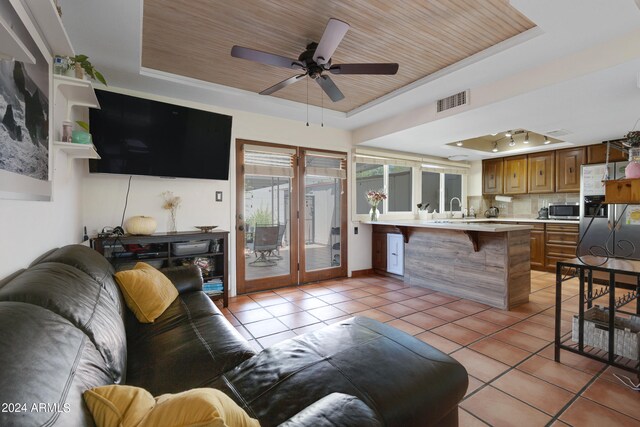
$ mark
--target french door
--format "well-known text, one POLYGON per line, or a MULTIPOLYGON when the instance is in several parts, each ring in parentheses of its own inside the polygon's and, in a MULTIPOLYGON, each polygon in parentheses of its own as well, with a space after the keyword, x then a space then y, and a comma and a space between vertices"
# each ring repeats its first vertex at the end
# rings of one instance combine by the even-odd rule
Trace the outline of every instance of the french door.
POLYGON ((293 285, 347 275, 346 254, 346 154, 244 140, 237 140, 236 172, 237 192, 236 220, 237 272, 237 290, 239 294, 293 285))

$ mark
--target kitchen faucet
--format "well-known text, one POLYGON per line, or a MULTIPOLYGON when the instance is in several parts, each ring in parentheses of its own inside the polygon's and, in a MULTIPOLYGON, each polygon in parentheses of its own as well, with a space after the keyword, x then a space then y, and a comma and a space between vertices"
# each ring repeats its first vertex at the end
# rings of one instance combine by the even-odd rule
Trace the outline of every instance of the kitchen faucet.
POLYGON ((456 197, 452 197, 450 201, 450 206, 449 217, 452 218, 453 218, 454 215, 452 209, 452 205, 454 200, 457 200, 462 211, 462 207, 460 198, 456 197))

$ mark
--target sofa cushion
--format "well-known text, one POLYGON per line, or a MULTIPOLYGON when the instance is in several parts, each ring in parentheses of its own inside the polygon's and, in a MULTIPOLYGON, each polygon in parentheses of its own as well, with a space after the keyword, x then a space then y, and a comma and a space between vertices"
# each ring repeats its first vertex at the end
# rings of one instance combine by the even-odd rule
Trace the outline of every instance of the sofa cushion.
POLYGON ((0 288, 0 301, 9 301, 22 302, 47 309, 63 317, 81 331, 84 332, 102 355, 111 372, 112 382, 117 383, 124 382, 127 361, 126 336, 123 321, 116 304, 103 286, 83 271, 69 265, 55 262, 42 262, 31 267, 0 288))
POLYGON ((203 387, 214 382, 221 374, 253 356, 255 352, 251 346, 226 319, 204 292, 189 292, 178 297, 154 323, 144 324, 134 321, 127 321, 127 333, 129 350, 127 380, 129 384, 145 388, 153 394, 175 393, 193 388, 203 387))
POLYGON ((257 417, 263 427, 278 425, 313 403, 318 397, 338 392, 356 396, 381 417, 385 425, 402 427, 436 425, 454 410, 466 391, 468 380, 464 367, 447 355, 417 339, 390 326, 365 317, 355 317, 298 337, 275 344, 228 372, 210 385, 229 394, 251 415, 257 417))
POLYGON ((45 262, 52 262, 65 264, 78 269, 86 273, 102 286, 116 305, 119 312, 124 320, 125 309, 125 305, 123 297, 115 280, 113 275, 115 271, 113 267, 106 258, 96 251, 83 245, 69 245, 51 251, 40 257, 31 264, 31 266, 45 262))
POLYGON ((377 414, 374 413, 369 407, 356 397, 340 393, 333 393, 324 397, 303 410, 290 419, 279 425, 278 427, 326 427, 347 426, 370 427, 382 427, 383 425, 377 414))
POLYGON ((178 291, 169 279, 164 274, 148 264, 139 261, 132 270, 126 270, 118 272, 115 275, 117 281, 123 294, 128 307, 135 315, 138 320, 143 323, 153 323, 175 299, 178 295, 178 291))
POLYGON ((91 412, 98 427, 116 427, 123 426, 154 427, 162 425, 169 426, 205 426, 260 427, 257 420, 251 418, 232 400, 226 394, 214 389, 194 389, 176 394, 165 394, 155 398, 147 391, 138 387, 113 385, 94 388, 84 393, 84 399, 91 412))
POLYGON ((0 412, 0 425, 40 426, 45 425, 67 426, 92 425, 92 418, 82 399, 84 389, 112 383, 110 370, 88 336, 62 316, 41 307, 20 302, 2 302, 0 304, 0 341, 3 349, 0 353, 0 364, 2 371, 0 378, 0 402, 26 404, 26 412, 0 412))

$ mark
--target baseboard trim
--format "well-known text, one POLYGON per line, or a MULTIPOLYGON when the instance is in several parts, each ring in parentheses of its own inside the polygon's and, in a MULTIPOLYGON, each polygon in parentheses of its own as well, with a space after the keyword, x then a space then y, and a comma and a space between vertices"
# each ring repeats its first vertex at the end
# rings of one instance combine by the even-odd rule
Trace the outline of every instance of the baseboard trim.
POLYGON ((370 269, 356 270, 352 271, 351 276, 352 277, 361 277, 365 276, 372 275, 374 274, 374 270, 372 268, 370 269))

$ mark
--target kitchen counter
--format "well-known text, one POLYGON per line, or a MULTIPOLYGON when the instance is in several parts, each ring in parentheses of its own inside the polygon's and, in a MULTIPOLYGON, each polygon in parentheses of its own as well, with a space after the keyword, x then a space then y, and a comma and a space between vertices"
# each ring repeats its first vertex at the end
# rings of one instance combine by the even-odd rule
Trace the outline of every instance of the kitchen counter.
POLYGON ((525 225, 521 225, 501 224, 491 220, 466 220, 458 219, 444 220, 430 220, 426 221, 418 220, 393 220, 370 222, 365 222, 366 224, 379 225, 390 225, 398 227, 433 228, 452 230, 469 231, 479 231, 495 233, 522 230, 530 230, 533 226, 525 225))
POLYGON ((530 232, 534 225, 501 224, 500 219, 469 222, 451 220, 398 220, 367 222, 372 225, 375 242, 383 241, 384 249, 378 244, 374 244, 372 256, 380 258, 376 251, 386 253, 386 234, 401 234, 404 238, 404 282, 410 285, 423 287, 475 301, 502 309, 510 309, 518 305, 528 302, 531 284, 530 279, 530 232))
MULTIPOLYGON (((450 221, 459 222, 468 222, 473 223, 480 222, 485 223, 508 222, 531 223, 573 224, 579 224, 579 220, 567 220, 545 219, 538 219, 506 217, 500 217, 496 218, 456 218, 450 219, 450 221)), ((428 220, 431 221, 436 221, 434 220, 428 220)))

